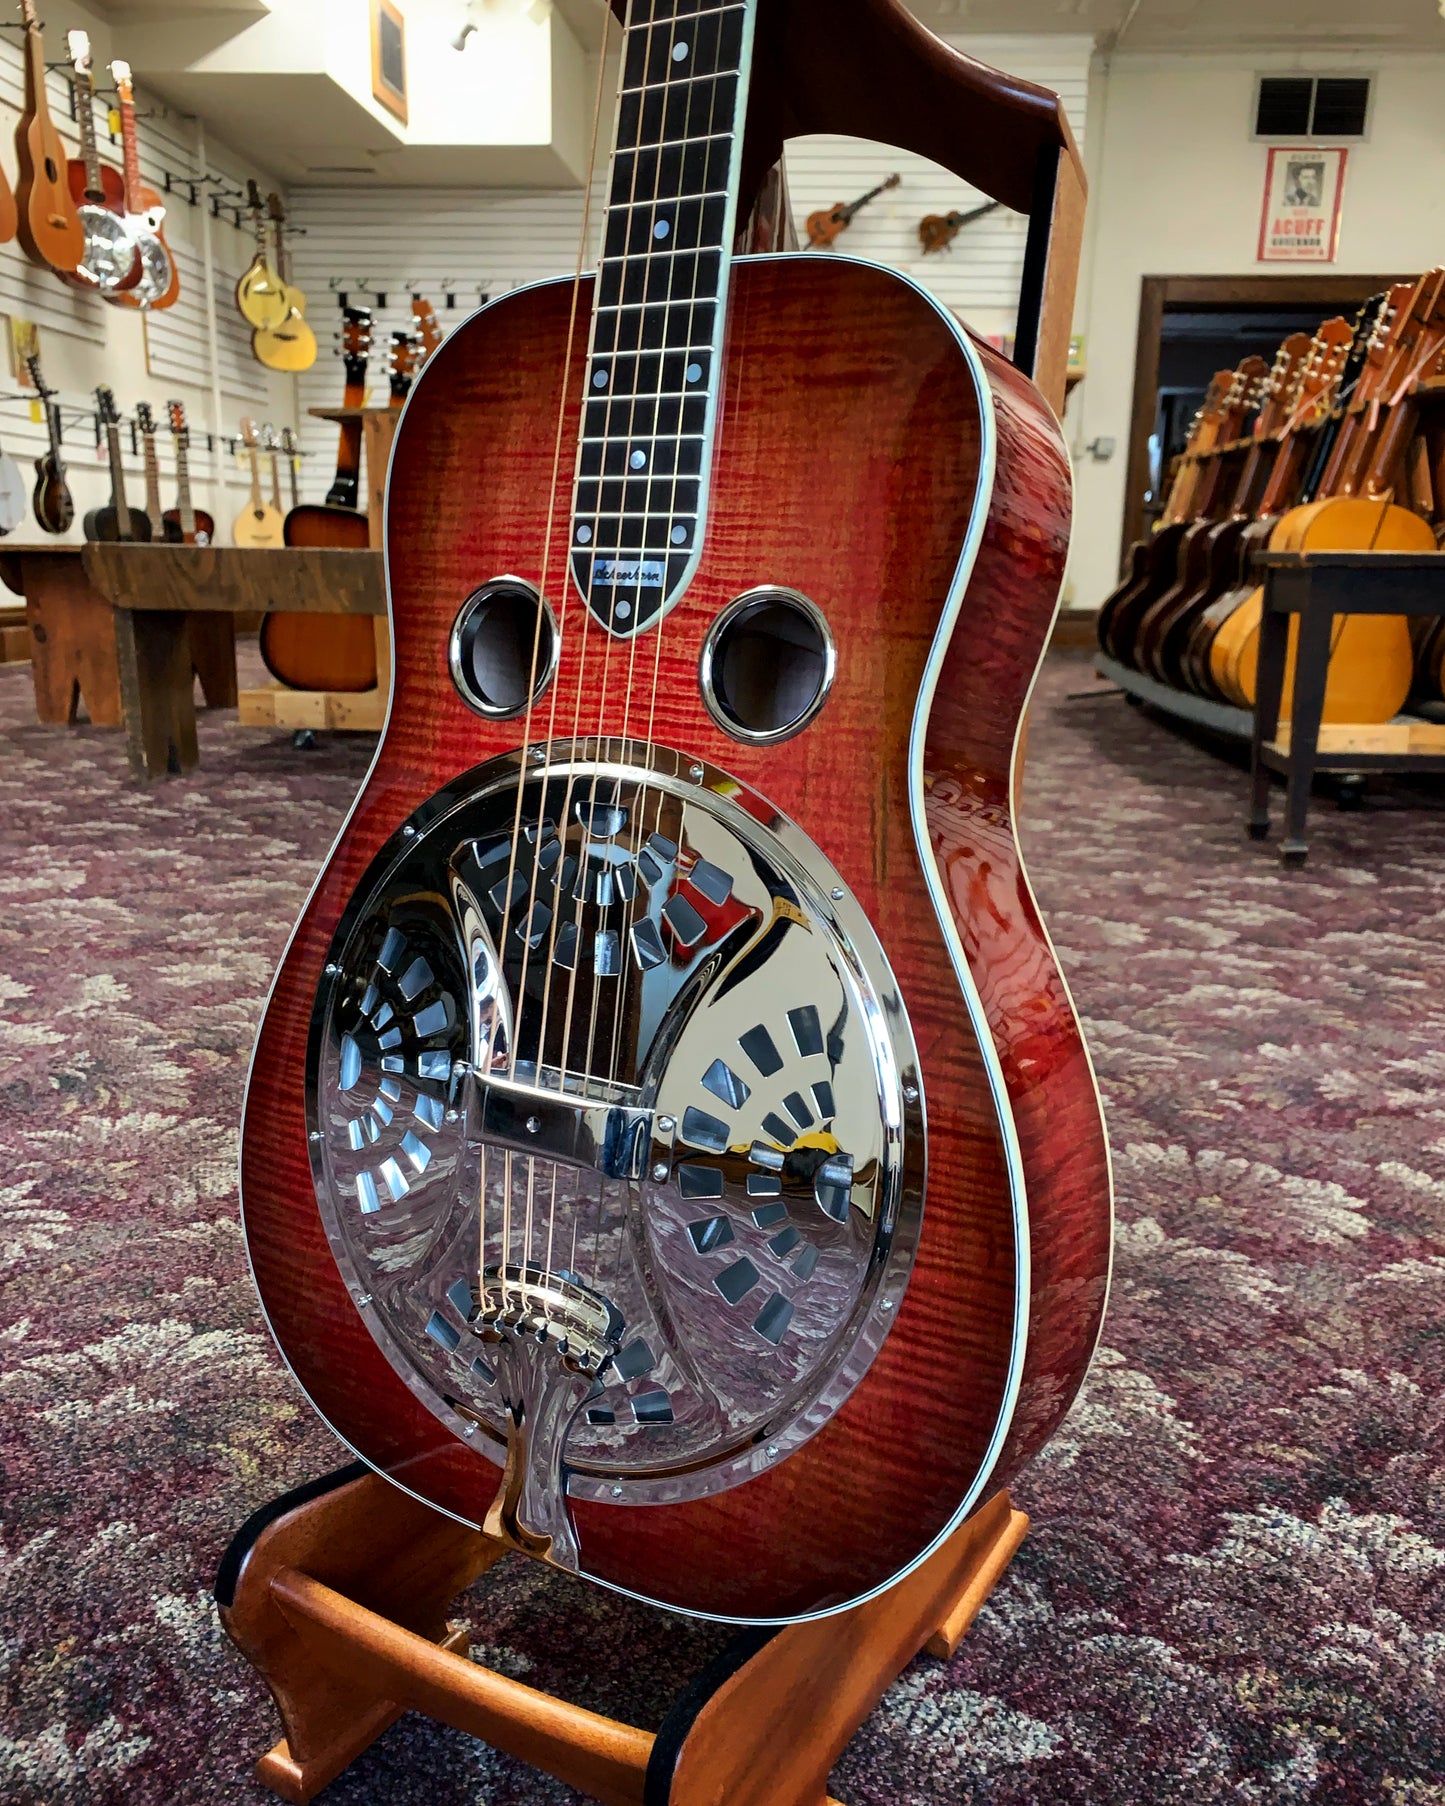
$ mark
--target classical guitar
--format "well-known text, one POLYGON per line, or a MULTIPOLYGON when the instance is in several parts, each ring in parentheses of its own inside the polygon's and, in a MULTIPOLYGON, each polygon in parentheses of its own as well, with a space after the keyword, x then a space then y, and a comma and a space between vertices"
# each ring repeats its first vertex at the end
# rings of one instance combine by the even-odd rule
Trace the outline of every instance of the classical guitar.
POLYGON ((1097 630, 1102 649, 1110 658, 1132 664, 1134 637, 1140 615, 1176 580, 1179 545, 1194 516, 1206 456, 1217 437, 1237 373, 1222 369, 1213 375, 1201 406, 1192 421, 1186 443, 1174 470, 1164 508, 1149 538, 1134 544, 1125 576, 1101 607, 1097 630))
POLYGON ((125 216, 124 223, 135 248, 140 271, 137 281, 108 293, 106 298, 124 307, 159 310, 173 306, 180 295, 179 267, 164 237, 163 224, 166 209, 159 194, 143 181, 140 165, 132 77, 129 63, 115 59, 110 66, 117 93, 117 109, 121 118, 125 216))
POLYGON ((1174 581, 1138 615, 1130 650, 1131 661, 1143 672, 1165 682, 1161 659, 1175 622, 1207 575, 1211 536, 1220 524, 1219 513, 1231 500, 1239 467, 1247 456, 1248 441, 1241 438, 1246 420, 1260 409, 1267 395, 1270 366, 1256 354, 1244 358, 1235 373, 1216 438, 1195 495, 1195 518, 1185 530, 1174 556, 1174 581))
POLYGON ((43 40, 34 0, 20 0, 24 31, 25 86, 24 109, 16 128, 18 175, 15 194, 18 239, 30 260, 64 275, 75 273, 86 253, 86 236, 69 184, 67 153, 49 110, 43 40))
POLYGON ((105 385, 95 390, 100 423, 106 446, 111 483, 111 500, 108 505, 91 510, 84 516, 83 529, 86 540, 99 541, 150 543, 152 536, 151 522, 146 513, 130 508, 127 498, 120 437, 120 418, 112 391, 105 385))
POLYGON ((919 222, 918 233, 923 254, 934 254, 951 249, 959 233, 969 225, 987 216, 998 209, 1001 203, 989 202, 971 210, 950 212, 946 215, 927 215, 919 222))
POLYGON ((68 161, 68 182, 85 238, 85 249, 75 270, 65 278, 74 284, 109 294, 137 284, 141 277, 141 263, 126 220, 124 181, 119 171, 100 159, 94 116, 94 91, 89 34, 78 29, 68 34, 81 156, 68 161))
MULTIPOLYGON (((422 1499, 557 1567, 683 1611, 767 1622, 833 1612, 898 1580, 1018 1470, 1068 1410, 1100 1328, 1111 1240, 1105 1139, 1079 1030, 1023 873, 1010 809, 1019 720, 1054 614, 1069 532, 1069 460, 1055 415, 1031 383, 915 284, 855 259, 733 255, 753 203, 742 152, 753 42, 765 93, 787 0, 737 0, 701 20, 690 0, 631 0, 600 271, 502 296, 455 328, 420 376, 398 426, 388 485, 386 563, 396 665, 389 721, 364 787, 290 943, 259 1034, 241 1139, 244 1228, 265 1311, 309 1399, 351 1447, 422 1499)), ((913 65, 954 100, 956 177, 1026 204, 1044 161, 1079 179, 1057 100, 942 46, 895 0, 829 0, 844 41, 865 17, 890 57, 877 90, 904 90, 913 65)))
POLYGON ((63 455, 60 413, 52 391, 46 385, 41 374, 38 356, 31 354, 24 358, 32 383, 43 406, 49 441, 48 451, 35 461, 36 479, 32 501, 37 522, 44 531, 56 535, 67 533, 74 522, 74 503, 68 485, 63 455))
POLYGON ((267 503, 262 495, 257 431, 253 421, 245 418, 241 423, 242 441, 248 455, 250 478, 250 490, 247 504, 233 522, 232 539, 235 546, 249 548, 264 548, 281 546, 284 542, 284 517, 279 507, 267 503))
POLYGON ((850 204, 840 203, 829 209, 818 210, 808 216, 805 227, 809 245, 813 249, 830 248, 851 225, 859 213, 884 193, 898 188, 901 184, 901 175, 895 174, 850 204))
MULTIPOLYGON (((1427 519, 1393 499, 1418 413, 1413 391, 1421 375, 1438 362, 1445 345, 1445 267, 1427 270, 1381 336, 1380 357, 1369 361, 1356 392, 1368 385, 1369 409, 1356 416, 1363 422, 1324 497, 1285 513, 1270 536, 1270 549, 1311 550, 1435 551, 1435 534, 1427 519)), ((1403 706, 1414 675, 1414 649, 1406 616, 1344 615, 1335 619, 1322 717, 1325 722, 1377 723, 1390 720, 1403 706)), ((1262 594, 1243 607, 1239 616, 1255 624, 1226 673, 1225 692, 1244 706, 1253 706, 1262 594)), ((1297 623, 1292 622, 1282 717, 1290 714, 1297 623)))
POLYGON ((287 320, 292 306, 290 292, 272 263, 266 216, 258 185, 253 178, 248 183, 248 203, 255 243, 252 262, 237 284, 236 302, 243 319, 255 330, 275 330, 287 320))
POLYGON ((285 313, 276 325, 258 327, 252 334, 253 353, 265 367, 287 374, 299 374, 311 368, 317 357, 317 345, 314 333, 306 318, 306 295, 290 280, 284 235, 285 213, 279 195, 273 192, 268 198, 268 209, 274 238, 276 271, 287 304, 285 313))
POLYGON ((162 515, 165 537, 168 542, 190 545, 207 546, 214 542, 215 521, 208 511, 194 507, 191 488, 189 461, 189 432, 183 403, 171 400, 167 407, 175 461, 178 506, 162 515))
POLYGON ((1250 505, 1253 518, 1225 523, 1211 555, 1210 593, 1195 617, 1186 625, 1183 648, 1177 653, 1179 674, 1185 687, 1214 700, 1222 698, 1210 674, 1210 655, 1215 636, 1255 587, 1250 573, 1255 551, 1265 547, 1279 512, 1297 498, 1313 446, 1343 375, 1356 330, 1339 315, 1320 324, 1297 378, 1290 385, 1264 491, 1250 505))
MULTIPOLYGON (((377 686, 375 630, 368 618, 278 611, 264 617, 258 644, 271 676, 293 688, 314 691, 366 692, 377 686)), ((341 422, 336 473, 325 504, 293 507, 285 521, 285 542, 288 546, 364 550, 372 545, 368 515, 358 511, 363 441, 362 419, 354 417, 341 422)), ((343 408, 359 410, 366 404, 367 368, 372 340, 372 316, 367 309, 349 307, 344 310, 341 340, 344 374, 343 408)))

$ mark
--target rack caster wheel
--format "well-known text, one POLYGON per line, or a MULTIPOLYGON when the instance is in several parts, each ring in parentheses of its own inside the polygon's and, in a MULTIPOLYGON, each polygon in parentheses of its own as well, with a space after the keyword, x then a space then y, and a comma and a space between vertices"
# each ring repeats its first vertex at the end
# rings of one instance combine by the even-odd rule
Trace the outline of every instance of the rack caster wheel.
POLYGON ((304 728, 293 731, 291 743, 293 750, 304 752, 309 752, 317 749, 317 740, 315 731, 309 728, 304 728))

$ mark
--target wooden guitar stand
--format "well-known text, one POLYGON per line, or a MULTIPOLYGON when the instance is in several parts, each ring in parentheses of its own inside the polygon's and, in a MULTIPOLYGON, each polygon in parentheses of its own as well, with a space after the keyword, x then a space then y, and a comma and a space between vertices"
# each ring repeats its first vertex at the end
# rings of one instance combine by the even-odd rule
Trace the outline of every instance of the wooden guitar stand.
POLYGON ((682 1691, 656 1735, 551 1697, 467 1659, 469 1632, 447 1621, 450 1604, 507 1552, 503 1546, 437 1513, 357 1463, 260 1510, 238 1532, 221 1563, 215 1590, 225 1630, 268 1685, 281 1715, 285 1736, 256 1764, 258 1780, 288 1802, 309 1802, 409 1709, 483 1740, 609 1806, 830 1806, 826 1780, 837 1759, 888 1686, 921 1649, 951 1657, 1020 1544, 1029 1520, 1000 1492, 930 1558, 891 1590, 844 1614, 785 1627, 746 1629, 682 1691))

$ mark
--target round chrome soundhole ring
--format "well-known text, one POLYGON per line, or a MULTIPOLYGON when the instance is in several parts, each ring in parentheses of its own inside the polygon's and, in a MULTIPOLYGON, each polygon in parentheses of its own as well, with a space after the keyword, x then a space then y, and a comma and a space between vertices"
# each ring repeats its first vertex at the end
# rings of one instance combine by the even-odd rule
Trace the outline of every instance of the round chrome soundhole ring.
POLYGON ((457 693, 472 711, 489 720, 510 720, 522 715, 545 695, 556 675, 560 656, 560 633, 551 604, 543 602, 535 586, 518 577, 503 574, 473 591, 459 610, 448 643, 448 664, 457 693), (532 673, 535 646, 536 680, 528 697, 528 679, 532 673), (541 612, 540 636, 536 622, 539 607, 541 612))
POLYGON ((718 615, 704 639, 699 662, 699 684, 706 708, 728 737, 750 744, 774 745, 796 736, 814 721, 828 699, 838 670, 836 646, 827 618, 810 598, 791 588, 766 584, 743 593, 718 615), (763 684, 759 685, 759 663, 767 670, 763 684))

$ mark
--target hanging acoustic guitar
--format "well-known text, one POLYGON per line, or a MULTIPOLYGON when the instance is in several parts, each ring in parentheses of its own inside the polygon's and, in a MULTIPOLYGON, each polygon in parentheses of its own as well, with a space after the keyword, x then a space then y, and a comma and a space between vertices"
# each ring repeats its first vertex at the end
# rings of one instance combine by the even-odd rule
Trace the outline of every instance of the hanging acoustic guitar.
MULTIPOLYGON (((1070 1404, 1099 1331, 1111 1241, 1106 1148, 1082 1037, 1021 867, 1010 802, 1019 722, 1057 604, 1070 524, 1069 462, 1055 414, 1031 383, 908 279, 848 257, 734 255, 753 194, 742 144, 759 12, 778 22, 786 0, 631 0, 600 271, 505 295, 459 326, 423 368, 398 426, 388 488, 387 575, 396 654, 391 712, 374 766, 294 935, 267 1008, 248 1090, 241 1155, 245 1231, 266 1313, 309 1397, 348 1444, 419 1497, 560 1567, 695 1614, 774 1621, 839 1610, 904 1574, 1038 1449, 1070 1404)), ((1042 167, 1078 194, 1075 155, 1056 98, 948 50, 893 0, 849 0, 840 31, 872 34, 948 94, 955 173, 1027 211, 1042 167)), ((1048 251, 1048 201, 1032 254, 1048 251)))
POLYGON ((89 34, 77 29, 68 34, 81 156, 68 161, 68 180, 86 241, 83 256, 67 281, 108 294, 138 285, 143 268, 126 221, 125 182, 120 172, 100 159, 94 116, 94 92, 89 34))
POLYGON ((33 0, 20 0, 24 34, 25 82, 24 110, 16 129, 18 176, 15 194, 20 244, 31 260, 62 275, 74 275, 86 253, 86 234, 70 190, 67 153, 49 110, 43 40, 33 0))

